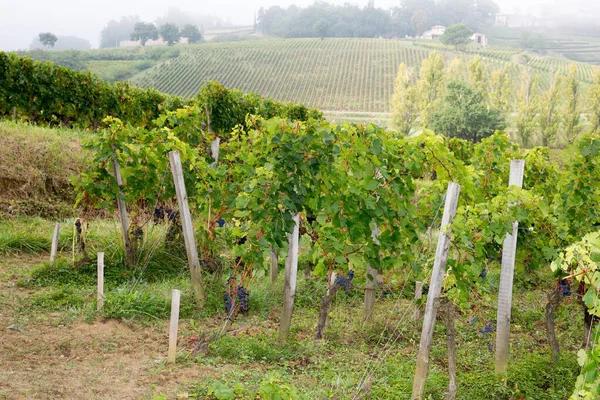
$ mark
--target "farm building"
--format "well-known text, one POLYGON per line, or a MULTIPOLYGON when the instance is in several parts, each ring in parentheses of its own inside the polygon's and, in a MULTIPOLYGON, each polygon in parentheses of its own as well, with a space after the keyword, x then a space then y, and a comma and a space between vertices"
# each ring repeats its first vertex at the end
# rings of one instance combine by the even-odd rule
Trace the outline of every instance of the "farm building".
POLYGON ((488 45, 488 38, 486 35, 479 33, 474 33, 472 37, 470 38, 472 39, 474 43, 481 45, 484 47, 487 47, 488 45))
POLYGON ((444 33, 447 27, 439 25, 435 25, 437 26, 433 26, 430 30, 425 31, 422 36, 423 39, 433 40, 434 39, 439 39, 444 33))

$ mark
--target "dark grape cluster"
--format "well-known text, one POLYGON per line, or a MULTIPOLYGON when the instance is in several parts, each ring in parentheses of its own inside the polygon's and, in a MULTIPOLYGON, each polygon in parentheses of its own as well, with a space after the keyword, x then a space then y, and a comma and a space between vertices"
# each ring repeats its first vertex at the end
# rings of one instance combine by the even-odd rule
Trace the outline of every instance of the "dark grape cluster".
MULTIPOLYGON (((238 311, 244 313, 248 312, 249 308, 249 291, 245 288, 241 286, 237 286, 237 299, 236 306, 238 311)), ((230 314, 232 310, 233 305, 233 301, 228 290, 224 294, 225 308, 228 314, 230 314)))
POLYGON ((82 233, 82 223, 80 219, 79 218, 75 221, 75 225, 77 233, 80 234, 82 233))
POLYGON ((483 267, 481 273, 479 275, 480 278, 483 279, 487 276, 487 271, 485 267, 483 267))
POLYGON ((562 295, 566 297, 571 295, 571 283, 569 280, 565 279, 561 279, 558 284, 558 288, 557 289, 562 295))
POLYGON ((334 282, 334 286, 344 287, 347 295, 350 289, 352 289, 353 285, 352 281, 355 275, 354 271, 353 270, 349 270, 347 276, 348 277, 341 275, 337 277, 336 278, 334 282))
POLYGON ((165 221, 166 216, 167 221, 173 223, 178 222, 179 212, 171 209, 161 206, 154 209, 153 216, 153 220, 155 224, 165 221))
POLYGON ((138 227, 135 232, 135 238, 138 239, 142 238, 144 233, 142 228, 140 227, 138 227))
POLYGON ((218 225, 221 229, 225 224, 225 220, 223 218, 219 218, 217 222, 218 225))
POLYGON ((483 328, 479 330, 480 333, 486 337, 488 337, 489 334, 493 332, 494 329, 493 324, 492 322, 488 321, 483 328))

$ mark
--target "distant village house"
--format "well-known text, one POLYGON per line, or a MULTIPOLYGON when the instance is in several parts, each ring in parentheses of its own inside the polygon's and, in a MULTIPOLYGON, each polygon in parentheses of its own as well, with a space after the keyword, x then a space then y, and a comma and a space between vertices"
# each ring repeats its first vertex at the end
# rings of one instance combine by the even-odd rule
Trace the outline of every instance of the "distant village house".
POLYGON ((488 45, 488 37, 485 35, 480 33, 476 33, 470 38, 472 39, 474 43, 481 45, 484 47, 487 47, 488 45))
MULTIPOLYGON (((433 40, 439 39, 445 33, 446 27, 441 25, 437 25, 426 31, 422 34, 422 39, 433 40)), ((471 40, 475 43, 480 45, 484 47, 488 47, 488 37, 485 35, 480 33, 476 33, 472 35, 471 40)))
POLYGON ((430 30, 425 31, 422 36, 423 39, 433 40, 435 39, 439 39, 444 33, 447 27, 439 25, 435 25, 437 26, 433 26, 430 30))

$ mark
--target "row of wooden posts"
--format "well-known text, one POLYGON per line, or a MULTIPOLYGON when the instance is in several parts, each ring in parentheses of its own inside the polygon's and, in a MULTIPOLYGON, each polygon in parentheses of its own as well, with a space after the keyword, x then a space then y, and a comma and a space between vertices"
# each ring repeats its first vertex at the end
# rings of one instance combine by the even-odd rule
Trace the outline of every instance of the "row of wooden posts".
MULTIPOLYGON (((457 209, 460 187, 457 183, 450 182, 448 186, 434 263, 428 291, 413 387, 412 399, 420 399, 424 391, 428 371, 430 351, 437 311, 436 302, 440 299, 451 237, 449 227, 457 209)), ((511 233, 507 233, 503 247, 500 283, 498 301, 496 343, 496 373, 506 373, 508 364, 510 323, 515 256, 516 251, 518 222, 514 221, 511 233)), ((201 272, 191 215, 188 204, 179 152, 174 151, 169 153, 170 162, 177 195, 187 256, 191 274, 192 283, 202 282, 201 272)), ((284 278, 284 302, 280 321, 279 336, 285 339, 289 334, 297 280, 299 236, 299 215, 294 215, 295 226, 289 237, 289 245, 284 278)), ((173 289, 172 295, 168 361, 175 362, 180 299, 180 290, 173 289)), ((368 319, 372 312, 375 300, 375 288, 378 271, 368 266, 367 289, 365 293, 365 317, 368 319)), ((98 280, 97 309, 101 311, 104 301, 104 253, 97 253, 98 280)), ((513 160, 511 163, 509 185, 522 186, 524 167, 524 160, 513 160)), ((51 263, 56 262, 60 224, 56 223, 51 249, 51 263)), ((127 239, 127 222, 125 204, 121 199, 118 204, 125 241, 127 239)), ((277 254, 272 247, 270 260, 272 281, 277 280, 278 266, 277 254)), ((415 299, 422 298, 422 282, 416 282, 415 299)), ((122 184, 118 164, 115 160, 114 170, 118 184, 122 184)), ((413 317, 416 325, 420 319, 420 309, 418 306, 413 317)), ((203 286, 194 284, 194 289, 203 286)), ((204 296, 202 291, 195 296, 204 296)))

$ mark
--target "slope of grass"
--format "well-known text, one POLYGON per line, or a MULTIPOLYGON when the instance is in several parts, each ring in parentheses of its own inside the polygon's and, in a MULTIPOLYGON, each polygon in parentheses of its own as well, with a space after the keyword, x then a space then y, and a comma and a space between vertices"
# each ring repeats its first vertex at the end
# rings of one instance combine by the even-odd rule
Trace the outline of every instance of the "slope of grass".
POLYGON ((0 121, 0 188, 0 217, 15 215, 64 216, 72 215, 75 195, 71 188, 70 177, 80 172, 83 168, 83 153, 78 140, 87 133, 70 130, 34 127, 18 123, 0 121))

